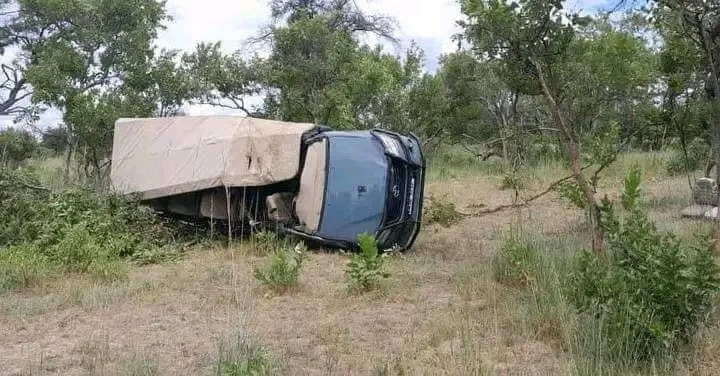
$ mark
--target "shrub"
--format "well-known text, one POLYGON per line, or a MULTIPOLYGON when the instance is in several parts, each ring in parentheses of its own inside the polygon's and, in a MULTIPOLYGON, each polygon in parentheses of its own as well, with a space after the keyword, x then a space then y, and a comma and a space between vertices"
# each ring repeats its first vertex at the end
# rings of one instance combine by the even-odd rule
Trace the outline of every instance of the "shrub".
MULTIPOLYGON (((122 259, 135 259, 142 263, 164 260, 157 254, 174 244, 172 234, 149 208, 117 195, 100 193, 88 187, 71 187, 66 190, 56 192, 40 187, 36 177, 24 170, 9 171, 0 169, 0 254, 4 255, 0 264, 0 274, 31 274, 35 264, 42 264, 45 271, 55 270, 76 273, 88 273, 95 277, 103 279, 114 279, 125 275, 122 259)), ((5 278, 14 281, 12 285, 19 287, 28 286, 27 278, 5 278)))
POLYGON ((625 217, 620 217, 615 213, 611 204, 606 202, 603 208, 606 230, 606 253, 603 257, 586 251, 577 259, 577 268, 572 277, 571 299, 579 310, 595 318, 605 336, 603 353, 612 358, 631 361, 656 359, 675 351, 680 347, 691 343, 694 335, 712 306, 716 295, 720 289, 720 272, 715 262, 708 239, 685 243, 669 233, 660 232, 648 218, 640 202, 640 171, 636 168, 631 170, 626 179, 622 200, 625 217))
POLYGON ((358 241, 360 248, 360 252, 353 255, 348 264, 348 268, 346 272, 349 282, 349 288, 352 293, 360 293, 370 291, 378 287, 382 278, 387 278, 389 275, 383 271, 384 259, 384 255, 381 255, 378 249, 376 240, 373 236, 366 234, 362 234, 358 236, 358 241))
POLYGON ((439 197, 429 196, 426 203, 423 208, 423 218, 426 223, 429 224, 437 223, 443 226, 448 226, 455 222, 458 218, 458 213, 456 209, 455 203, 450 200, 447 196, 443 196, 439 197))
POLYGON ((687 157, 680 145, 674 145, 671 149, 665 162, 665 169, 668 174, 672 176, 679 175, 689 171, 695 171, 701 168, 709 155, 710 149, 705 140, 697 138, 687 144, 687 157))
POLYGON ((39 145, 31 133, 21 130, 12 128, 0 130, 0 165, 15 167, 20 163, 34 156, 39 149, 39 145))
POLYGON ((297 285, 301 268, 306 257, 307 250, 303 242, 298 242, 291 250, 284 247, 278 249, 272 253, 270 265, 265 269, 254 268, 254 277, 263 284, 276 291, 283 291, 292 286, 297 285))
POLYGON ((510 238, 505 243, 500 252, 496 253, 492 261, 493 276, 495 280, 501 283, 512 286, 526 286, 532 282, 536 277, 536 273, 540 260, 536 247, 529 242, 514 238, 510 238))

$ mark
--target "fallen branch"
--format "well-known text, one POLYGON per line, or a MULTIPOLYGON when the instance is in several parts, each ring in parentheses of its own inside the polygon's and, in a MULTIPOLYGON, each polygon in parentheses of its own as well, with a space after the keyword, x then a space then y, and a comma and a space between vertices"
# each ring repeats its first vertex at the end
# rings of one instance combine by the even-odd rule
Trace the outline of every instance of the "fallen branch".
POLYGON ((21 186, 29 189, 46 192, 51 192, 51 189, 46 187, 28 184, 26 183, 20 183, 21 186))
MULTIPOLYGON (((546 195, 555 189, 556 187, 564 182, 573 178, 573 175, 568 175, 559 180, 556 181, 551 184, 544 190, 526 199, 522 199, 522 203, 517 203, 500 205, 496 207, 489 209, 483 210, 473 213, 464 213, 456 210, 457 214, 464 217, 477 217, 496 213, 504 210, 527 206, 527 205, 536 200, 546 195)), ((586 166, 583 168, 587 168, 591 166, 586 166)))

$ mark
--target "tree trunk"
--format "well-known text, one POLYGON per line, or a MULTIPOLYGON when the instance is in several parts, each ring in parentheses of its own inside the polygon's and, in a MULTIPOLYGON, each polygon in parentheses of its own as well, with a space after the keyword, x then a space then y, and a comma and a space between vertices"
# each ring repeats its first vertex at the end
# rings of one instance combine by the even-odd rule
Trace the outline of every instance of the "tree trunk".
POLYGON ((553 93, 547 84, 542 67, 537 61, 534 61, 538 73, 538 77, 544 94, 551 108, 556 124, 564 137, 565 146, 571 161, 571 170, 573 177, 582 191, 588 204, 590 221, 592 226, 591 239, 593 251, 598 254, 602 253, 603 249, 604 234, 600 209, 595 200, 594 190, 582 171, 582 163, 580 147, 579 143, 576 139, 569 123, 562 111, 553 93))

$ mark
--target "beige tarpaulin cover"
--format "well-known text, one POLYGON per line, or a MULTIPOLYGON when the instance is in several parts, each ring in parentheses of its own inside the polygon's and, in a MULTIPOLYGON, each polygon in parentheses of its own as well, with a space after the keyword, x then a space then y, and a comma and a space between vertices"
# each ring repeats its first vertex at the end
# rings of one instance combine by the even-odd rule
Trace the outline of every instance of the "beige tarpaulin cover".
POLYGON ((313 128, 313 123, 295 123, 234 116, 184 116, 163 118, 121 118, 116 122, 112 157, 111 182, 119 192, 139 194, 143 199, 149 199, 223 186, 260 186, 293 178, 299 170, 301 139, 303 133, 313 128))

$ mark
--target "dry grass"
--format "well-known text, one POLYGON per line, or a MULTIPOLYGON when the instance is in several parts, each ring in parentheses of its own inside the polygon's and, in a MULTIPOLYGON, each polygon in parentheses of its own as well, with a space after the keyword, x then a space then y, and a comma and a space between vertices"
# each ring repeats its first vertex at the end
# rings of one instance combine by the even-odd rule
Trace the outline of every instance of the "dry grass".
MULTIPOLYGON (((255 345, 265 349, 281 374, 324 375, 367 374, 378 375, 435 374, 462 375, 541 375, 598 374, 599 366, 581 361, 576 350, 578 321, 569 308, 543 289, 526 291, 502 285, 492 278, 491 260, 508 235, 521 232, 536 239, 542 250, 564 256, 587 244, 582 213, 550 194, 526 208, 466 219, 447 227, 425 226, 414 250, 388 260, 391 276, 382 291, 356 296, 348 294, 344 272, 349 256, 336 253, 311 252, 300 276, 299 285, 288 294, 270 295, 252 278, 252 267, 265 263, 268 257, 248 243, 189 252, 181 263, 133 268, 127 279, 107 284, 73 277, 18 293, 0 294, 0 375, 41 374, 214 375, 222 346, 236 333, 241 333, 255 345)), ((713 225, 680 219, 678 213, 690 196, 685 178, 663 179, 658 155, 628 155, 606 173, 603 191, 613 198, 626 167, 635 162, 646 166, 648 201, 660 225, 689 236, 696 231, 709 231, 713 225)), ((512 190, 499 191, 502 175, 494 161, 484 165, 468 160, 448 167, 433 166, 427 188, 430 194, 448 195, 462 211, 508 203, 515 199, 512 190)), ((719 367, 719 329, 713 326, 702 331, 693 361, 682 364, 679 374, 712 375, 719 367)), ((564 174, 560 167, 550 163, 533 172, 523 198, 543 189, 548 183, 564 174)), ((557 256, 541 268, 544 287, 558 282, 563 257, 557 256)), ((602 369, 620 375, 624 370, 602 369)))

